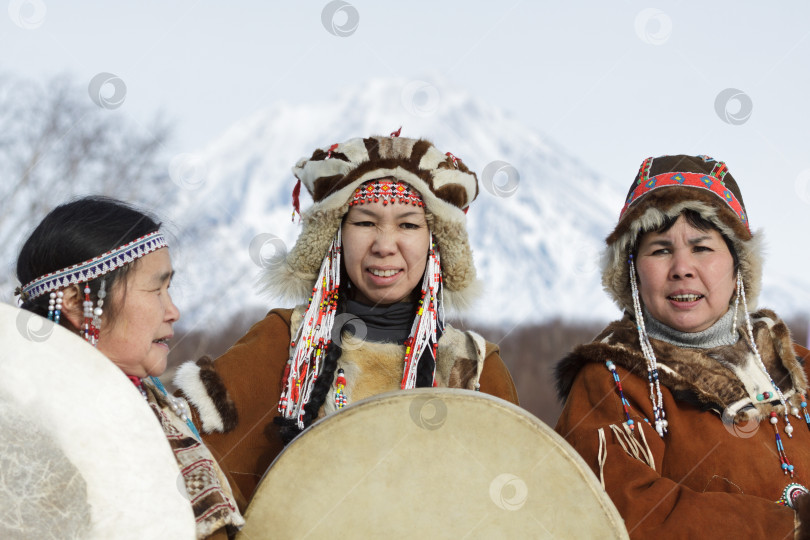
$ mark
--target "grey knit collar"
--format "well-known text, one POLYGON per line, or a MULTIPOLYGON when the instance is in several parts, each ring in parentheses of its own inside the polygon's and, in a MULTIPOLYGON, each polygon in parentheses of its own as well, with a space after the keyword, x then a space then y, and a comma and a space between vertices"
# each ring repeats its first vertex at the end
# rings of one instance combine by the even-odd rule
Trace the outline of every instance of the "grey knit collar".
POLYGON ((674 329, 653 318, 644 305, 643 310, 647 333, 650 338, 666 342, 680 347, 705 349, 734 344, 739 340, 739 332, 732 333, 734 311, 730 308, 714 325, 700 332, 682 332, 674 329))

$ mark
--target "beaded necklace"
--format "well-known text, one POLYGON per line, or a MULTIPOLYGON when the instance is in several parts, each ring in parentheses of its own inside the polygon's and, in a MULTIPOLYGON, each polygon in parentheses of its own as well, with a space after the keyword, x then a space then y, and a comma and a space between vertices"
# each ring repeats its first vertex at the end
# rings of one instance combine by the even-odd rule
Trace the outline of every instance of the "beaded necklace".
MULTIPOLYGON (((163 395, 172 410, 181 420, 185 422, 198 441, 201 441, 201 437, 196 427, 190 417, 186 404, 182 401, 169 394, 162 383, 159 378, 152 376, 147 377, 163 395)), ((141 394, 144 400, 148 402, 148 396, 142 379, 138 377, 128 375, 127 377, 132 381, 141 394)))

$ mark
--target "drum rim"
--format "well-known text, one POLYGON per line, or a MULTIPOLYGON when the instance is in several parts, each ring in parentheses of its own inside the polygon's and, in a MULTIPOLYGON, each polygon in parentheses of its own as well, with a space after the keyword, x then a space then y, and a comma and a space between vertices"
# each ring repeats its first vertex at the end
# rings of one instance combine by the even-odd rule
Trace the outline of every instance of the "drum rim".
MULTIPOLYGON (((338 412, 320 418, 305 429, 279 453, 265 471, 257 484, 254 495, 258 494, 262 484, 270 471, 297 442, 300 447, 300 441, 304 435, 323 429, 324 425, 340 415, 356 415, 373 405, 391 398, 407 395, 414 398, 419 397, 449 395, 467 400, 480 400, 489 401, 491 405, 517 414, 518 418, 527 425, 553 441, 558 448, 565 450, 564 454, 574 465, 581 479, 587 484, 589 489, 599 501, 604 514, 618 532, 624 533, 620 538, 629 538, 624 520, 592 470, 579 453, 558 433, 547 424, 520 406, 495 396, 478 391, 463 389, 440 387, 436 388, 419 388, 407 390, 395 390, 379 394, 354 402, 338 412)), ((249 519, 250 503, 245 512, 246 520, 249 519)))

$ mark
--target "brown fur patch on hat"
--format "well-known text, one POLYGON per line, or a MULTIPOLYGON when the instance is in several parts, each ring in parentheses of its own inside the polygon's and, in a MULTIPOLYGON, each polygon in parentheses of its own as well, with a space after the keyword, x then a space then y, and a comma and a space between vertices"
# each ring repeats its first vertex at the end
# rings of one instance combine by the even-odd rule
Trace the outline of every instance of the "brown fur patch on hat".
POLYGON ((311 158, 300 159, 292 170, 312 196, 314 203, 310 209, 302 214, 303 230, 290 253, 280 251, 273 257, 259 283, 263 291, 286 301, 301 302, 309 298, 324 257, 349 207, 348 202, 357 187, 368 181, 389 177, 408 184, 422 196, 429 226, 440 250, 443 279, 443 300, 448 311, 462 311, 468 307, 480 291, 467 235, 465 210, 478 194, 477 176, 458 158, 441 152, 428 140, 376 136, 363 139, 355 139, 314 152, 311 158))

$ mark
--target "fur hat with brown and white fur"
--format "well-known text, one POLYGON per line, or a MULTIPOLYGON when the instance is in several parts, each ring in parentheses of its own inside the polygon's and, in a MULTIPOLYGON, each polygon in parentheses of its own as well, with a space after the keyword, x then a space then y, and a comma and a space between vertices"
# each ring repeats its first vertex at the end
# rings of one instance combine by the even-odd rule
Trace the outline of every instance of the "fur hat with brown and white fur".
POLYGON ((303 229, 290 253, 280 251, 271 263, 261 281, 265 291, 278 298, 296 302, 306 301, 311 294, 323 260, 349 206, 353 194, 360 185, 370 180, 389 177, 408 184, 420 193, 425 205, 428 222, 441 254, 444 306, 457 312, 469 306, 479 289, 466 229, 466 212, 469 205, 478 195, 477 175, 451 153, 442 153, 428 140, 399 137, 399 131, 390 135, 358 138, 316 149, 309 158, 301 158, 292 169, 299 183, 293 193, 294 205, 298 211, 298 193, 301 182, 313 198, 313 205, 302 214, 303 229))
POLYGON ((656 230, 669 218, 677 216, 686 210, 693 210, 717 227, 720 232, 734 246, 750 309, 754 309, 761 287, 762 258, 760 241, 761 233, 752 234, 740 190, 725 163, 706 156, 673 155, 645 159, 631 186, 616 227, 606 240, 607 246, 603 254, 602 285, 622 310, 633 313, 633 304, 629 274, 628 256, 643 232, 656 230))

